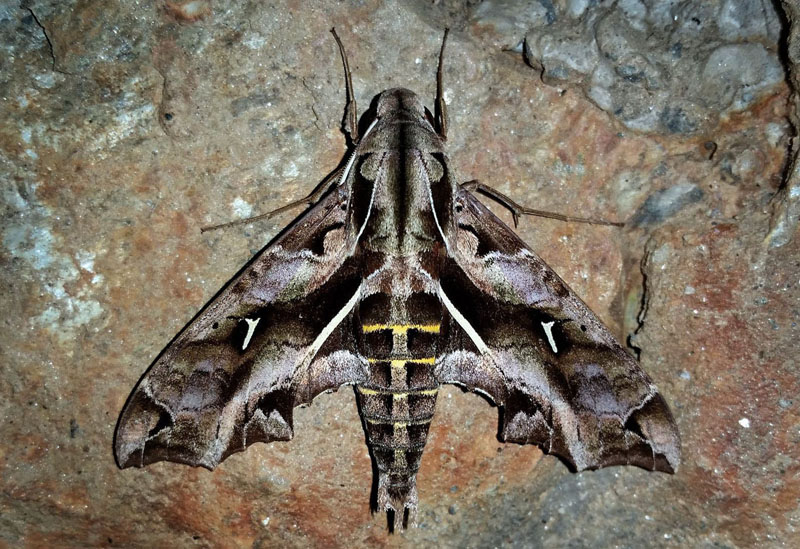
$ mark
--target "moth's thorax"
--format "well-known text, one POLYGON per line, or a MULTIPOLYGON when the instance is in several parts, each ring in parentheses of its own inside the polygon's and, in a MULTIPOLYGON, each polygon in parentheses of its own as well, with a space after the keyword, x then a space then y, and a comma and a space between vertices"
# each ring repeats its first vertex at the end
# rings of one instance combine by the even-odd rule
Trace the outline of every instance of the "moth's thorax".
POLYGON ((358 187, 371 194, 371 207, 361 243, 365 248, 382 252, 390 255, 409 256, 432 249, 436 242, 441 242, 442 238, 432 206, 431 186, 439 181, 432 182, 429 167, 439 162, 429 154, 415 149, 400 149, 373 154, 361 164, 362 179, 356 183, 358 187))
POLYGON ((449 176, 443 142, 429 121, 425 108, 414 93, 405 89, 394 89, 382 93, 377 101, 376 114, 377 120, 356 148, 352 182, 355 225, 364 227, 360 244, 366 248, 389 254, 408 256, 431 249, 444 240, 440 217, 449 218, 449 214, 440 215, 436 210, 450 208, 453 202, 446 199, 455 192, 455 185, 449 176))

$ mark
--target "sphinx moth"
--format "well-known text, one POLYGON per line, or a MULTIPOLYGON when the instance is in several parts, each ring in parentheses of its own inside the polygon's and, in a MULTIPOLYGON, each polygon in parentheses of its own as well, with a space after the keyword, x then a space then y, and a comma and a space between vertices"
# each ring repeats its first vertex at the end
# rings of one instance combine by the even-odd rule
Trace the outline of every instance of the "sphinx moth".
POLYGON ((378 472, 377 509, 389 512, 390 529, 405 525, 417 506, 416 479, 440 384, 454 384, 485 395, 501 409, 499 436, 505 442, 537 445, 579 471, 626 463, 652 470, 675 472, 680 460, 679 434, 669 408, 645 372, 566 284, 472 193, 477 183, 459 184, 445 152, 446 118, 441 81, 445 36, 439 58, 435 115, 431 114, 413 92, 400 88, 382 91, 367 119, 368 129, 359 137, 351 78, 343 46, 334 32, 344 62, 348 99, 343 125, 354 147, 347 163, 315 197, 314 205, 260 253, 169 344, 134 388, 120 416, 115 435, 115 457, 120 468, 165 460, 214 469, 224 458, 253 444, 293 438, 293 408, 344 385, 354 385, 368 446, 378 472))

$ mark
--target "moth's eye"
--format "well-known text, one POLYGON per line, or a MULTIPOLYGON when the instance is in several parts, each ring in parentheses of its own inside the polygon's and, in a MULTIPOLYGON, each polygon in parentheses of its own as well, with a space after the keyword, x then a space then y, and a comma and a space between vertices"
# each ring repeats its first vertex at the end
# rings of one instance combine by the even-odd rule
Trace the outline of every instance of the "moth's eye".
POLYGON ((586 325, 581 324, 580 327, 581 331, 586 332, 587 330, 587 329, 586 325))
POLYGON ((212 325, 212 329, 216 330, 217 329, 219 328, 219 324, 218 322, 214 322, 212 325))

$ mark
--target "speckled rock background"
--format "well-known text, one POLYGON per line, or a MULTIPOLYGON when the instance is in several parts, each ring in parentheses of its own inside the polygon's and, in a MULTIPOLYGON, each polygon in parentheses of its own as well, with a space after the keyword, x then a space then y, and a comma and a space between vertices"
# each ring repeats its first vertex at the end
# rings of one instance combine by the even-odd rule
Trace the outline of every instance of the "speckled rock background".
POLYGON ((644 1, 539 0, 532 2, 108 2, 26 1, 0 3, 0 146, 3 328, 0 334, 0 547, 299 547, 320 546, 559 547, 797 547, 800 543, 800 367, 797 363, 800 313, 800 165, 795 135, 800 119, 800 8, 791 0, 644 1), (112 457, 112 438, 117 416, 132 387, 166 343, 247 260, 293 218, 291 213, 267 221, 200 235, 200 227, 274 209, 311 191, 347 154, 340 128, 344 102, 342 68, 328 28, 335 25, 347 46, 360 106, 387 87, 409 86, 433 105, 437 50, 444 26, 452 27, 445 72, 452 163, 464 179, 478 178, 530 206, 571 214, 627 220, 624 230, 526 218, 518 231, 630 346, 671 404, 683 436, 683 467, 673 476, 618 467, 575 475, 536 449, 497 442, 497 410, 452 386, 443 390, 419 478, 419 527, 390 537, 383 516, 369 514, 371 468, 351 389, 323 396, 295 414, 295 440, 253 447, 230 458, 213 473, 169 463, 119 472, 112 457))

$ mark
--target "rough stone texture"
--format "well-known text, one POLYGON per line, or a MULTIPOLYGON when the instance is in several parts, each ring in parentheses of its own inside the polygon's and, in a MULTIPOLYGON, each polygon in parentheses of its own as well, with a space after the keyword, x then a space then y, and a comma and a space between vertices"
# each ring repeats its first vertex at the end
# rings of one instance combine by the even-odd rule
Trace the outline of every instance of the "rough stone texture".
POLYGON ((55 547, 120 546, 274 547, 412 545, 451 547, 794 547, 800 544, 800 466, 796 457, 800 434, 798 340, 800 245, 797 233, 798 171, 790 141, 800 102, 774 74, 781 50, 797 90, 797 28, 785 28, 789 46, 778 48, 778 26, 799 20, 796 7, 786 0, 781 15, 767 2, 708 2, 701 35, 691 28, 686 2, 643 3, 539 2, 522 9, 514 2, 309 3, 97 2, 10 2, 0 6, 0 172, 2 176, 2 342, 0 478, 0 546, 55 547), (629 220, 625 230, 524 218, 519 232, 635 351, 673 408, 684 439, 683 465, 674 477, 620 467, 575 475, 534 448, 497 443, 497 412, 482 399, 451 387, 443 390, 419 477, 420 527, 389 537, 384 518, 368 511, 372 472, 351 390, 322 396, 296 413, 294 441, 253 447, 210 472, 162 462, 142 470, 117 471, 110 446, 117 416, 133 385, 165 344, 227 280, 292 218, 290 214, 265 222, 200 235, 199 227, 273 209, 306 194, 340 162, 346 152, 340 128, 344 96, 340 62, 328 29, 335 24, 348 48, 361 110, 379 90, 406 85, 431 103, 441 28, 453 26, 445 73, 452 162, 464 179, 478 178, 530 206, 580 215, 629 220), (571 27, 580 41, 590 15, 616 22, 608 39, 639 68, 628 74, 621 63, 602 55, 574 81, 552 82, 503 47, 552 39, 551 58, 592 64, 576 54, 574 42, 555 40, 571 27), (691 79, 696 130, 675 132, 660 122, 639 130, 630 124, 636 95, 655 78, 663 87, 650 97, 660 111, 692 99, 677 83, 691 79), (607 89, 624 113, 610 115, 592 93, 592 73, 611 66, 607 89), (698 80, 712 55, 724 56, 748 78, 729 72, 698 80), (680 60, 661 71, 668 36, 685 31, 680 60), (643 29, 672 18, 647 41, 643 29))
POLYGON ((543 83, 566 88, 579 87, 599 107, 616 117, 630 130, 666 133, 696 134, 714 131, 721 116, 749 108, 784 79, 784 70, 776 54, 781 21, 772 3, 762 0, 673 1, 655 0, 621 0, 617 2, 590 2, 568 1, 562 10, 547 2, 541 2, 538 16, 530 20, 531 27, 519 49, 523 49, 528 62, 540 71, 543 83))

